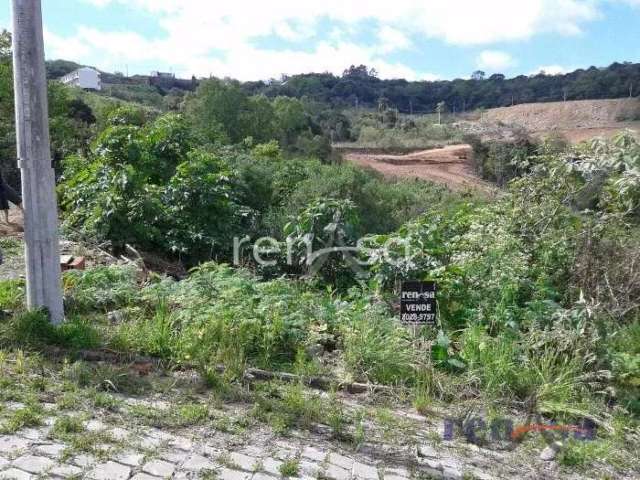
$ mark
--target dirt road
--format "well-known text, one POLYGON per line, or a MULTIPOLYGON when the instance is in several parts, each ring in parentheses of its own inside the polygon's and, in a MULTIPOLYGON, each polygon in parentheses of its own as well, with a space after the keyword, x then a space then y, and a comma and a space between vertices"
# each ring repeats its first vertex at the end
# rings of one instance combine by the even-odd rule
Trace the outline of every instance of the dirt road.
POLYGON ((473 152, 470 146, 466 144, 459 144, 436 149, 419 151, 403 155, 396 155, 376 153, 344 153, 345 160, 350 161, 363 167, 371 168, 388 177, 417 178, 447 185, 452 190, 462 190, 471 189, 488 191, 492 189, 490 185, 476 176, 471 165, 473 152))

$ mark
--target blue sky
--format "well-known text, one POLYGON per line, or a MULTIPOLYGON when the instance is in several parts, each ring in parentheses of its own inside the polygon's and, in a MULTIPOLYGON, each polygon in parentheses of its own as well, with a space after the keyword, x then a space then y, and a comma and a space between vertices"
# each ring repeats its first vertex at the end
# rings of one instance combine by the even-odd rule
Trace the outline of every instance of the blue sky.
MULTIPOLYGON (((212 0, 42 0, 47 57, 72 60, 106 70, 145 74, 152 70, 172 71, 181 76, 228 76, 245 80, 276 78, 281 75, 318 71, 339 73, 351 64, 364 64, 375 68, 383 78, 425 79, 467 77, 476 69, 513 76, 544 71, 554 73, 592 66, 606 66, 615 61, 640 62, 640 0, 393 0, 322 0, 237 0, 224 2, 212 0)), ((10 26, 9 1, 0 10, 0 28, 10 26)))

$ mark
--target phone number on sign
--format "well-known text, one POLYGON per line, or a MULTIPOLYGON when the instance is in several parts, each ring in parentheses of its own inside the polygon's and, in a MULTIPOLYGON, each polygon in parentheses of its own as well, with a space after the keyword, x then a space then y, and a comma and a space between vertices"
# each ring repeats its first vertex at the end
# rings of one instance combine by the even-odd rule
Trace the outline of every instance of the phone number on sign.
POLYGON ((400 320, 407 322, 415 322, 420 323, 427 322, 431 322, 435 321, 435 314, 431 313, 429 314, 407 313, 403 313, 400 320))

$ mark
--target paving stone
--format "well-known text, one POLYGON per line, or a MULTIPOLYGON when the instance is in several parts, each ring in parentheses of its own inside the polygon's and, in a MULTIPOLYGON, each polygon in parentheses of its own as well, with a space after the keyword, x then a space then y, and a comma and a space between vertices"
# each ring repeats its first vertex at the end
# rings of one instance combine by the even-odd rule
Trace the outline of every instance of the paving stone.
POLYGON ((540 453, 539 458, 544 461, 551 461, 555 459, 557 455, 561 450, 563 446, 561 442, 555 442, 549 445, 540 453))
POLYGON ((218 474, 217 478, 221 480, 249 480, 252 476, 252 474, 243 471, 235 470, 227 468, 222 468, 218 474))
POLYGON ((330 453, 328 460, 329 463, 340 467, 344 469, 351 470, 354 464, 354 460, 350 458, 337 453, 330 453))
POLYGON ((224 449, 214 446, 210 445, 201 445, 199 449, 196 453, 198 453, 206 457, 212 458, 216 458, 228 451, 225 447, 224 449))
POLYGON ((439 479, 443 478, 443 472, 439 463, 440 462, 435 462, 438 468, 435 468, 425 463, 420 467, 419 471, 424 475, 430 478, 439 479))
POLYGON ((271 457, 269 457, 262 460, 263 471, 272 475, 280 476, 280 466, 284 463, 271 457))
POLYGON ((139 442, 140 447, 144 449, 155 449, 161 446, 165 441, 157 437, 147 436, 142 436, 139 442))
POLYGON ((298 450, 295 446, 283 441, 277 441, 276 444, 276 452, 273 456, 279 459, 285 459, 290 458, 296 455, 298 450))
POLYGON ((256 458, 241 453, 235 452, 229 453, 229 459, 235 467, 236 466, 242 470, 249 471, 253 472, 258 461, 256 458))
POLYGON ((324 472, 323 476, 331 479, 338 480, 349 480, 351 476, 351 471, 343 468, 333 464, 328 464, 324 472))
POLYGON ((303 449, 301 456, 317 462, 322 462, 327 458, 328 452, 319 449, 311 446, 308 446, 303 449))
POLYGON ((0 473, 0 479, 7 480, 29 480, 35 478, 32 474, 26 472, 15 468, 11 468, 0 473))
POLYGON ((202 456, 197 454, 193 454, 186 459, 182 466, 182 469, 191 471, 210 470, 214 469, 216 466, 213 462, 202 456))
POLYGON ((254 445, 247 445, 240 450, 240 453, 243 453, 250 456, 258 458, 258 457, 262 457, 265 455, 264 448, 254 445))
POLYGON ((145 472, 155 476, 162 477, 170 477, 174 473, 175 469, 175 465, 169 462, 161 460, 154 460, 145 464, 142 468, 143 472, 145 472))
POLYGON ((158 477, 147 474, 142 472, 137 474, 132 477, 131 476, 131 480, 158 480, 162 477, 158 477))
POLYGON ((496 480, 496 477, 493 476, 485 472, 478 470, 473 470, 471 479, 472 478, 479 480, 496 480))
POLYGON ((95 419, 92 419, 85 422, 85 429, 91 432, 97 432, 105 430, 107 427, 104 423, 100 421, 95 419))
POLYGON ((256 472, 251 479, 252 480, 275 480, 276 477, 273 476, 263 472, 256 472))
POLYGON ((457 468, 455 467, 446 466, 443 470, 443 478, 446 480, 461 480, 463 477, 463 472, 457 468))
POLYGON ((190 453, 180 450, 169 450, 160 454, 160 458, 167 461, 175 464, 179 464, 186 460, 189 457, 190 453))
POLYGON ((430 445, 426 444, 422 445, 420 445, 417 449, 417 453, 418 457, 434 458, 438 458, 439 456, 438 452, 430 445))
POLYGON ((354 462, 352 471, 353 477, 363 480, 378 480, 379 477, 377 469, 375 466, 358 462, 354 462))
POLYGON ((300 476, 306 477, 317 478, 322 469, 318 463, 317 463, 302 459, 299 462, 299 472, 300 476))
POLYGON ((82 454, 80 454, 73 458, 71 462, 76 465, 83 468, 93 465, 96 461, 96 458, 90 455, 82 454))
POLYGON ((96 465, 88 475, 88 478, 95 480, 125 480, 129 478, 131 472, 131 468, 127 466, 111 461, 108 461, 103 463, 96 465))
POLYGON ((10 463, 10 461, 2 457, 0 457, 0 469, 1 469, 9 465, 10 463))
POLYGON ((386 468, 384 472, 384 480, 404 480, 409 478, 410 474, 408 470, 404 468, 398 467, 394 467, 390 468, 386 468))
POLYGON ((50 428, 27 428, 20 431, 20 435, 25 438, 31 440, 44 440, 47 436, 49 432, 50 428))
POLYGON ((25 471, 36 474, 40 474, 46 471, 56 464, 50 459, 46 457, 30 455, 24 455, 14 460, 12 464, 13 466, 25 471))
POLYGON ((443 468, 442 462, 440 460, 432 459, 420 459, 420 464, 424 465, 429 468, 437 470, 442 470, 443 468))
POLYGON ((77 477, 82 473, 82 469, 76 466, 63 464, 64 465, 58 465, 49 470, 48 474, 53 475, 64 478, 77 477))
POLYGON ((385 472, 384 475, 384 480, 408 480, 409 477, 407 476, 401 476, 390 473, 385 472))
POLYGON ((15 435, 9 435, 5 436, 0 436, 0 453, 7 454, 14 454, 18 451, 26 449, 32 443, 28 440, 15 435))
POLYGON ((144 459, 144 455, 133 451, 127 451, 121 453, 117 456, 116 456, 115 460, 119 463, 133 467, 137 467, 141 465, 144 459))
POLYGON ((185 437, 179 436, 175 436, 168 441, 168 445, 172 447, 186 451, 192 450, 193 446, 193 442, 189 439, 185 437))
POLYGON ((55 458, 59 458, 65 450, 66 446, 62 444, 45 444, 36 446, 33 450, 36 453, 55 458))

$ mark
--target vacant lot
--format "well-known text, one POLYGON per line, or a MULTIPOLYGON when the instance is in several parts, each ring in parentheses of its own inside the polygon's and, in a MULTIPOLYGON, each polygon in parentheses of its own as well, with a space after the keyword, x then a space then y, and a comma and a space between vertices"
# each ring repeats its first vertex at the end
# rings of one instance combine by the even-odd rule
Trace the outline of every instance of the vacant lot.
POLYGON ((364 167, 371 168, 389 177, 418 178, 444 184, 454 190, 463 190, 468 188, 485 190, 489 190, 490 186, 476 176, 472 169, 471 162, 473 153, 471 147, 466 144, 458 144, 430 150, 423 150, 403 155, 395 155, 383 153, 349 153, 344 155, 345 159, 364 167))

